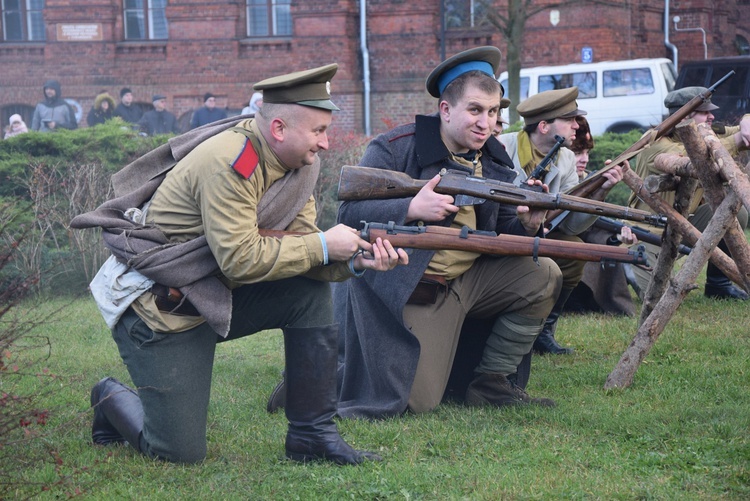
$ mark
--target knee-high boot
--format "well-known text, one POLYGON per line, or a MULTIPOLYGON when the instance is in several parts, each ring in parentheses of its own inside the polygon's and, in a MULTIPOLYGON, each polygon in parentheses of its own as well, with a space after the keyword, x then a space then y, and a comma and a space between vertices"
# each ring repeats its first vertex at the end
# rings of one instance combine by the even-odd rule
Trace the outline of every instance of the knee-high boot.
POLYGON ((128 443, 140 452, 140 438, 143 427, 144 415, 140 399, 134 390, 114 378, 108 377, 101 380, 91 389, 91 404, 94 410, 94 418, 92 426, 92 439, 95 444, 104 445, 115 443, 128 443))
POLYGON ((548 353, 555 354, 571 354, 574 350, 570 348, 563 347, 557 343, 554 336, 557 322, 564 309, 565 305, 574 288, 567 287, 563 287, 558 298, 545 322, 544 327, 535 341, 532 350, 539 354, 544 354, 548 353))
MULTIPOLYGON (((711 298, 722 299, 748 300, 748 295, 745 291, 734 285, 728 277, 717 267, 709 261, 707 265, 706 276, 706 281, 704 291, 704 295, 711 298)), ((729 255, 729 249, 723 239, 718 244, 719 248, 729 255)))
POLYGON ((333 419, 337 411, 337 362, 338 328, 336 324, 322 327, 304 328, 284 328, 286 374, 285 375, 286 396, 285 411, 289 424, 286 439, 286 456, 293 460, 303 462, 317 460, 327 460, 341 465, 358 464, 366 460, 381 460, 379 456, 369 452, 355 450, 343 440, 333 419))

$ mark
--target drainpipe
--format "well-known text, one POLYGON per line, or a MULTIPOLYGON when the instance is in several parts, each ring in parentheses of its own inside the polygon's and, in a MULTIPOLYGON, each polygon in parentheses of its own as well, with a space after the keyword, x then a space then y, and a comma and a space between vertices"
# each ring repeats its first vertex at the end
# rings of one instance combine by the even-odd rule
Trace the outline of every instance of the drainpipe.
POLYGON ((371 136, 370 100, 370 81, 369 52, 367 46, 367 27, 366 0, 360 0, 360 35, 363 70, 364 96, 364 131, 366 136, 371 136))
POLYGON ((673 64, 676 74, 678 71, 678 50, 676 46, 669 41, 670 8, 670 0, 665 0, 664 27, 664 31, 665 35, 664 42, 665 46, 671 50, 673 55, 673 64))

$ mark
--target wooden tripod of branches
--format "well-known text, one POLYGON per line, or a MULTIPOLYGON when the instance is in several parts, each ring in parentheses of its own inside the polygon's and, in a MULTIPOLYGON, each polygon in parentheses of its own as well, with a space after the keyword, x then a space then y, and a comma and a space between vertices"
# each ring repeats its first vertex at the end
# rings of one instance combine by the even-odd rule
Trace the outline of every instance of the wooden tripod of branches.
POLYGON ((652 279, 645 294, 637 333, 606 381, 604 389, 623 388, 630 385, 638 368, 688 293, 696 288, 695 280, 709 259, 734 282, 750 292, 750 246, 735 216, 743 204, 750 212, 750 165, 739 167, 711 130, 706 124, 697 125, 692 121, 684 121, 676 127, 676 133, 685 146, 688 157, 661 153, 655 159, 655 167, 666 174, 661 176, 650 176, 644 181, 630 169, 625 172, 624 182, 656 212, 667 215, 668 223, 658 260, 654 268, 652 279), (703 185, 705 198, 713 210, 713 217, 702 234, 686 220, 690 198, 699 182, 703 185), (678 253, 678 246, 683 240, 694 248, 679 271, 672 279, 671 275, 678 253), (676 189, 675 207, 670 207, 657 193, 661 191, 676 189), (734 259, 716 247, 723 237, 734 259))

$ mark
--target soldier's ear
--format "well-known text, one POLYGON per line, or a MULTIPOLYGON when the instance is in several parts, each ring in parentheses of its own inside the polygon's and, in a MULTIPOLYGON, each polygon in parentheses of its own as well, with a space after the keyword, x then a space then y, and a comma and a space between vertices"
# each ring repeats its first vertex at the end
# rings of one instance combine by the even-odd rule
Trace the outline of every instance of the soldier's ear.
POLYGON ((445 121, 449 121, 450 117, 451 106, 450 105, 447 101, 443 100, 441 100, 439 104, 439 111, 441 118, 445 120, 445 121))
POLYGON ((283 141, 287 127, 285 123, 282 119, 277 117, 272 120, 270 126, 270 131, 273 138, 278 141, 283 141))

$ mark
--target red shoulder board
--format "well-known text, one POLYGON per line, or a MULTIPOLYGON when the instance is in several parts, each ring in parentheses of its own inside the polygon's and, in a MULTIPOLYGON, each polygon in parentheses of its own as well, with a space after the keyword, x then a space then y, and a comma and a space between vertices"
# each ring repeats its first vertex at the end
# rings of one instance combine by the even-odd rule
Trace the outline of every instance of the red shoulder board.
POLYGON ((258 164, 259 158, 257 153, 254 149, 252 143, 249 139, 246 139, 244 147, 238 156, 232 164, 232 168, 240 175, 246 179, 250 178, 258 164))

